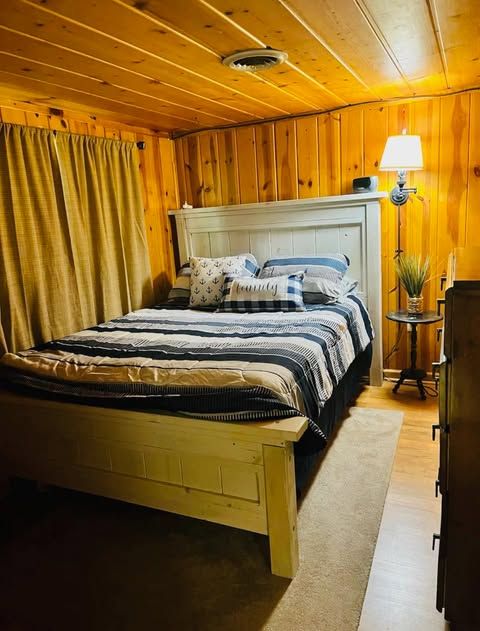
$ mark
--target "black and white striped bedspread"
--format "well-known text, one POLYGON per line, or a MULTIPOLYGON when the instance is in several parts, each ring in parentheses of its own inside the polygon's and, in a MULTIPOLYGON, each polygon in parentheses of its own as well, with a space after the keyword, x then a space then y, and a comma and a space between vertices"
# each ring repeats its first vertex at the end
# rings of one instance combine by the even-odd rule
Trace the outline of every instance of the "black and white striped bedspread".
POLYGON ((5 355, 2 361, 10 380, 17 384, 58 394, 98 401, 128 399, 128 403, 220 421, 250 421, 304 415, 309 419, 310 428, 318 435, 323 434, 317 423, 322 407, 355 358, 367 347, 374 336, 367 311, 357 296, 351 295, 334 305, 311 306, 307 312, 238 314, 234 313, 208 313, 191 310, 143 309, 28 351, 5 355))

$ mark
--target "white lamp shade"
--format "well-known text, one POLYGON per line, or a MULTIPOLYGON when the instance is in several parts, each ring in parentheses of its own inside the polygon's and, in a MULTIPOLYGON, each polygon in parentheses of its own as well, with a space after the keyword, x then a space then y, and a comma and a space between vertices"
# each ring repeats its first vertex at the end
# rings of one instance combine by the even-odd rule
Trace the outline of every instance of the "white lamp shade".
POLYGON ((403 134, 388 137, 379 167, 380 171, 419 170, 423 169, 423 157, 420 136, 403 134))

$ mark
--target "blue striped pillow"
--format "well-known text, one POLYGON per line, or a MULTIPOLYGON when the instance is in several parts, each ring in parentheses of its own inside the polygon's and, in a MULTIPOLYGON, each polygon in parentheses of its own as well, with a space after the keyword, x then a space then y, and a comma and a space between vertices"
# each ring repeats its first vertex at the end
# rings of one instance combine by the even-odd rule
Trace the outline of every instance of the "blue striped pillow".
POLYGON ((229 275, 225 277, 223 292, 223 299, 218 310, 222 312, 267 312, 290 311, 306 311, 303 299, 303 271, 295 274, 275 277, 269 279, 247 278, 229 275))
POLYGON ((167 303, 173 306, 184 307, 188 307, 190 300, 190 287, 191 269, 189 263, 186 263, 178 270, 176 279, 167 297, 167 303))
POLYGON ((304 303, 309 304, 336 302, 335 295, 341 291, 335 291, 335 285, 341 282, 348 268, 350 261, 344 254, 325 254, 320 256, 300 257, 289 257, 273 259, 266 261, 260 273, 260 278, 270 278, 293 273, 300 270, 305 270, 304 290, 304 303))
MULTIPOLYGON (((184 263, 178 271, 176 279, 167 297, 167 303, 173 307, 185 308, 189 307, 191 291, 190 287, 191 283, 191 268, 189 263, 184 263)), ((243 264, 246 270, 256 277, 260 270, 260 269, 255 258, 251 253, 239 255, 239 256, 244 258, 243 264)))

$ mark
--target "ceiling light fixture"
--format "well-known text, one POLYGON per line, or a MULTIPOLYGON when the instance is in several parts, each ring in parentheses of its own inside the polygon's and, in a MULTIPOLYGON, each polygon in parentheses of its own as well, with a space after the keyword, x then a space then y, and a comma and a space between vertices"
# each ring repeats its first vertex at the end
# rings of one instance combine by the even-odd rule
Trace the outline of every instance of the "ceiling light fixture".
POLYGON ((222 63, 228 67, 238 71, 249 72, 255 72, 268 69, 274 66, 282 63, 288 59, 288 54, 283 51, 267 48, 261 49, 252 49, 240 51, 223 58, 222 63))

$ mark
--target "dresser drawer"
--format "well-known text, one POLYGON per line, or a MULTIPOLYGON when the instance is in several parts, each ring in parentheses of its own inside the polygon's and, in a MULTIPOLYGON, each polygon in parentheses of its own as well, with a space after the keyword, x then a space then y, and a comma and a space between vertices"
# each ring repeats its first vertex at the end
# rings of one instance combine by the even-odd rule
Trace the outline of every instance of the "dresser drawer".
POLYGON ((452 326, 453 304, 453 292, 452 288, 448 288, 445 294, 444 323, 441 339, 441 355, 444 355, 448 360, 452 360, 452 326))
POLYGON ((438 490, 443 495, 447 492, 448 486, 448 460, 449 438, 448 407, 449 378, 450 372, 450 367, 448 363, 445 359, 441 363, 437 364, 439 384, 439 424, 434 426, 432 435, 434 439, 438 436, 439 444, 439 469, 438 478, 436 484, 436 495, 438 490))
POLYGON ((448 432, 440 432, 439 443, 439 463, 438 484, 438 488, 442 496, 446 494, 448 490, 448 458, 449 440, 449 436, 448 432))
POLYGON ((441 428, 448 431, 448 398, 450 375, 450 365, 444 357, 444 361, 441 362, 438 368, 439 390, 439 423, 441 428))
POLYGON ((440 538, 438 550, 437 590, 436 599, 436 607, 439 612, 442 612, 445 606, 445 588, 447 565, 447 554, 448 536, 447 527, 448 505, 448 496, 446 493, 442 498, 441 524, 440 529, 440 538))

